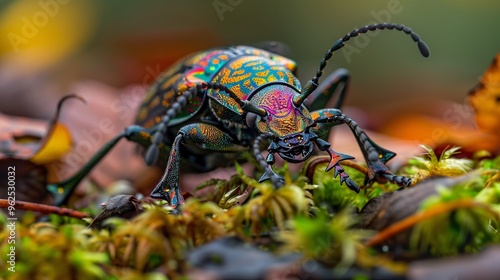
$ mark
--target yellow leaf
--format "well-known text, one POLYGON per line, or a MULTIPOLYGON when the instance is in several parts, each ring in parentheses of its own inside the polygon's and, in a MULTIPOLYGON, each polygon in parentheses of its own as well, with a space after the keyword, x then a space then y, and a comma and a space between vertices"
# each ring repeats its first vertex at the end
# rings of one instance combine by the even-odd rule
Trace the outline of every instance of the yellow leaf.
POLYGON ((67 128, 63 125, 59 123, 56 123, 47 136, 48 137, 44 144, 31 159, 32 162, 36 164, 41 165, 52 162, 59 159, 71 149, 71 136, 67 128))

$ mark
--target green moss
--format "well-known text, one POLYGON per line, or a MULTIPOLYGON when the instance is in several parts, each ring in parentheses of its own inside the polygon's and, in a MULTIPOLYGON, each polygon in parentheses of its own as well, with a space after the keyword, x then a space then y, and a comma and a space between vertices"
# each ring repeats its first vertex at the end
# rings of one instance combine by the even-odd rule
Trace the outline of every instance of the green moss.
MULTIPOLYGON (((36 222, 33 215, 27 215, 16 223, 16 274, 8 274, 5 261, 0 263, 0 277, 14 279, 34 279, 41 277, 67 279, 74 275, 78 279, 156 279, 177 278, 187 271, 186 254, 197 247, 222 237, 237 235, 249 241, 271 233, 271 242, 260 246, 266 250, 284 253, 301 252, 305 258, 318 261, 329 267, 347 268, 353 265, 366 266, 366 255, 371 260, 380 260, 385 253, 376 248, 366 248, 363 244, 374 232, 364 231, 356 228, 360 219, 354 213, 372 199, 399 189, 398 185, 375 183, 368 187, 364 186, 358 195, 333 177, 333 172, 324 172, 325 165, 320 165, 314 172, 314 185, 307 184, 304 175, 290 176, 286 165, 276 171, 285 177, 285 186, 276 190, 268 183, 259 183, 254 179, 246 176, 237 165, 239 174, 228 181, 220 180, 212 182, 220 187, 215 189, 223 194, 213 195, 219 204, 188 199, 183 206, 181 215, 171 215, 169 207, 163 203, 144 206, 145 212, 130 220, 113 218, 103 222, 109 229, 95 230, 86 228, 89 221, 85 221, 51 215, 48 223, 36 222), (252 187, 253 191, 248 200, 242 205, 234 206, 234 198, 238 198, 245 187, 252 187), (162 270, 165 275, 153 272, 162 270)), ((438 158, 431 149, 426 156, 410 160, 404 170, 413 177, 419 174, 434 175, 475 174, 472 179, 453 187, 439 189, 436 195, 429 197, 421 204, 420 211, 426 211, 459 201, 473 201, 475 206, 455 209, 422 221, 413 228, 409 249, 414 256, 445 256, 476 252, 488 245, 500 243, 499 227, 500 221, 500 157, 485 159, 479 156, 472 159, 455 159, 454 154, 459 150, 453 147, 438 158)), ((10 249, 7 239, 8 234, 6 217, 0 213, 0 251, 4 257, 10 249)), ((345 165, 345 170, 358 185, 363 186, 366 174, 345 165)))

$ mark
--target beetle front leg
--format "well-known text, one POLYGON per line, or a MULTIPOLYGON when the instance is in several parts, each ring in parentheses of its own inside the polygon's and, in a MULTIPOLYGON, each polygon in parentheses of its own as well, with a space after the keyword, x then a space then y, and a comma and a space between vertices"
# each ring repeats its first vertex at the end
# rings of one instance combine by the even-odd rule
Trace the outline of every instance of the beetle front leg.
POLYGON ((179 181, 179 170, 181 158, 180 149, 180 144, 183 143, 196 145, 200 148, 206 150, 218 152, 236 152, 241 151, 245 148, 236 144, 233 138, 213 125, 200 123, 183 126, 179 131, 172 145, 169 158, 167 164, 164 174, 160 181, 152 192, 150 197, 164 199, 174 208, 183 203, 184 199, 180 190, 179 181))
POLYGON ((337 109, 323 109, 325 110, 316 111, 311 114, 317 126, 313 128, 313 131, 324 136, 331 126, 342 124, 347 124, 353 133, 366 161, 368 168, 368 173, 365 179, 365 184, 370 184, 378 177, 382 177, 399 185, 407 186, 411 183, 411 179, 403 176, 397 176, 390 172, 385 164, 397 154, 381 147, 368 137, 364 131, 357 125, 357 123, 337 109))
POLYGON ((275 187, 280 187, 284 182, 284 178, 279 175, 273 170, 272 166, 274 165, 275 161, 274 153, 270 152, 266 158, 266 166, 264 174, 263 174, 259 180, 259 182, 262 182, 271 179, 271 181, 277 186, 275 187))
POLYGON ((357 193, 360 191, 359 187, 349 176, 340 165, 340 161, 348 159, 354 159, 354 157, 345 154, 339 153, 333 150, 328 142, 319 138, 314 139, 314 140, 319 150, 323 151, 327 151, 330 156, 330 161, 325 171, 326 173, 334 167, 334 175, 335 179, 340 174, 340 185, 344 182, 349 188, 357 193))
POLYGON ((269 153, 265 161, 260 150, 261 142, 272 135, 267 135, 260 135, 254 140, 253 147, 253 154, 255 158, 261 167, 264 171, 264 173, 259 180, 259 183, 270 179, 274 186, 278 188, 284 185, 284 178, 278 175, 272 168, 275 162, 274 152, 276 152, 273 147, 274 147, 274 142, 269 146, 268 151, 269 153))

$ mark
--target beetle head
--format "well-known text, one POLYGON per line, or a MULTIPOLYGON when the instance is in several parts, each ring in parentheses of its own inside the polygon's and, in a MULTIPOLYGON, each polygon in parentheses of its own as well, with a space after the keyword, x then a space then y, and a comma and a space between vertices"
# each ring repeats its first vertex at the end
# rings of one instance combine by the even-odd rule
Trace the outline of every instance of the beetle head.
POLYGON ((286 137, 275 137, 269 149, 270 152, 276 152, 285 160, 292 163, 296 163, 303 162, 311 156, 313 152, 313 142, 310 141, 310 134, 307 130, 305 131, 285 136, 286 137))
POLYGON ((266 113, 265 115, 259 115, 251 113, 247 113, 247 125, 250 127, 257 127, 260 133, 273 135, 273 142, 268 150, 278 153, 284 159, 293 163, 302 162, 311 156, 313 151, 313 145, 310 141, 310 133, 307 128, 314 123, 307 108, 303 105, 295 106, 292 99, 299 94, 297 90, 285 84, 273 84, 265 87, 253 94, 250 100, 254 106, 264 109, 266 113))

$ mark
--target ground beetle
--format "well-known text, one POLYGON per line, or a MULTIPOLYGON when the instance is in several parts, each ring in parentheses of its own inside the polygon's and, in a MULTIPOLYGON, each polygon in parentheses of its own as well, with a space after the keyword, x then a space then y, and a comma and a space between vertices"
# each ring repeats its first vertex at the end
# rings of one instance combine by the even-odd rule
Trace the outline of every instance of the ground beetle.
POLYGON ((151 197, 165 199, 174 207, 184 202, 179 185, 179 172, 182 156, 184 164, 201 171, 213 170, 239 158, 242 151, 251 150, 255 158, 265 171, 260 181, 268 179, 278 188, 283 184, 283 179, 272 170, 276 153, 283 159, 292 163, 302 162, 312 156, 315 144, 321 151, 326 151, 331 157, 327 170, 334 169, 335 175, 351 189, 358 192, 359 188, 338 163, 352 157, 333 150, 325 139, 331 127, 340 124, 347 124, 352 131, 367 163, 368 171, 364 184, 369 184, 378 177, 406 186, 412 181, 408 178, 392 174, 384 164, 396 154, 375 144, 357 124, 338 109, 343 100, 349 78, 348 72, 342 69, 331 74, 323 84, 319 86, 319 80, 328 61, 334 52, 343 47, 345 42, 360 34, 379 29, 398 30, 410 35, 424 57, 429 56, 429 48, 410 28, 395 23, 379 23, 356 29, 337 41, 326 53, 314 77, 302 88, 295 74, 296 66, 295 62, 281 55, 264 50, 246 46, 241 46, 213 49, 188 56, 167 70, 150 89, 139 111, 135 125, 130 126, 103 147, 75 176, 64 182, 48 186, 52 191, 65 189, 63 195, 56 199, 56 204, 64 203, 76 185, 106 154, 122 137, 148 147, 145 158, 148 165, 154 164, 160 156, 167 162, 165 173, 153 191, 151 197), (261 154, 261 146, 266 139, 270 143, 266 160, 261 154), (334 108, 322 108, 339 92, 334 108))

